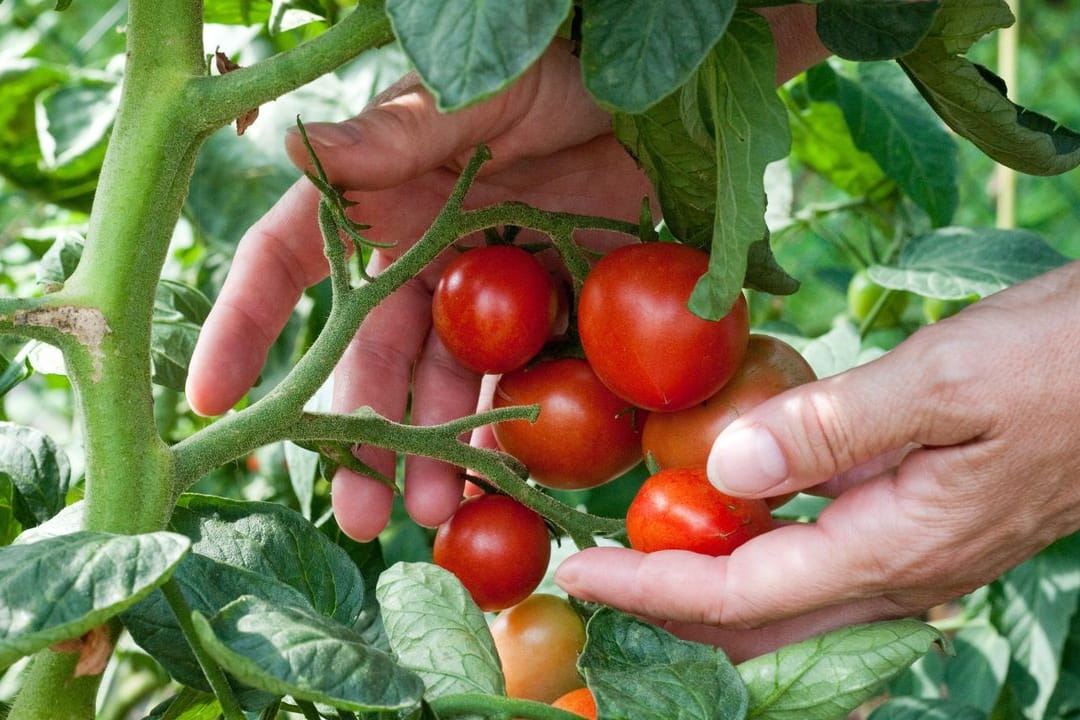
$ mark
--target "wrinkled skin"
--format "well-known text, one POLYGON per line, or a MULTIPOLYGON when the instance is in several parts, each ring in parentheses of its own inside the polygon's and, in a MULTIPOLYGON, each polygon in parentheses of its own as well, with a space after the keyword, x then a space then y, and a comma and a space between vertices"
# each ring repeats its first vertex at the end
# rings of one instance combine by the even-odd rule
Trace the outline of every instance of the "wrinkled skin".
MULTIPOLYGON (((640 553, 620 548, 592 548, 568 559, 556 576, 566 591, 656 619, 682 635, 719 643, 737 660, 842 624, 914 613, 978 587, 1080 525, 1080 380, 1074 370, 1080 363, 1080 265, 1071 265, 997 294, 921 331, 880 360, 844 374, 797 387, 757 406, 721 433, 710 457, 709 477, 728 494, 767 497, 807 488, 837 498, 814 525, 786 526, 755 538, 724 559, 677 552, 640 553)), ((332 181, 351 190, 357 218, 373 225, 372 239, 398 242, 393 252, 375 254, 370 270, 377 273, 418 237, 437 211, 475 144, 487 141, 494 155, 469 197, 471 207, 511 198, 544 207, 636 220, 648 183, 612 137, 610 120, 584 93, 575 59, 557 45, 509 91, 470 109, 441 117, 415 79, 408 76, 359 116, 343 124, 307 126, 332 181)), ((187 393, 194 409, 205 414, 223 413, 245 393, 303 289, 328 273, 316 224, 317 192, 301 180, 246 235, 193 357, 187 393)), ((430 424, 470 412, 478 406, 482 378, 453 364, 430 330, 430 294, 441 265, 437 263, 371 313, 337 369, 334 409, 345 412, 366 404, 392 418, 402 418, 411 385, 414 423, 430 424)), ((343 530, 357 539, 372 538, 387 523, 392 496, 380 483, 342 471, 334 480, 333 506, 343 530)), ((419 523, 436 526, 453 512, 461 495, 461 479, 454 469, 417 457, 406 468, 405 506, 419 523)), ((812 7, 772 9, 781 82, 826 55, 812 34, 812 7)), ((393 469, 393 456, 364 449, 361 458, 385 473, 393 469)), ((300 166, 306 165, 299 138, 290 134, 287 149, 300 166)), ((596 248, 614 241, 594 234, 580 239, 596 248)), ((490 442, 478 431, 472 441, 490 442)))

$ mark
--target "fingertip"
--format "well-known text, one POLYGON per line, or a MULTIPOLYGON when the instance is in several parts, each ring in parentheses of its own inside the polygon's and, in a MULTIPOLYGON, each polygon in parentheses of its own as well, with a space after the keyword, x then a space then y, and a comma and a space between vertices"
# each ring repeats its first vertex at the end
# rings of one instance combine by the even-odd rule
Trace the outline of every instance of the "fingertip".
POLYGON ((458 468, 443 462, 424 457, 416 456, 407 459, 404 498, 406 509, 410 517, 418 524, 432 529, 443 523, 453 515, 461 501, 464 489, 464 480, 458 468))
POLYGON ((385 527, 389 519, 394 497, 393 490, 381 482, 357 474, 345 469, 339 469, 333 478, 331 496, 332 508, 339 527, 349 537, 360 542, 366 542, 374 539, 385 527))
POLYGON ((736 423, 726 428, 714 442, 707 461, 707 474, 710 482, 722 492, 735 496, 754 497, 788 491, 788 470, 787 461, 778 441, 766 426, 736 423))

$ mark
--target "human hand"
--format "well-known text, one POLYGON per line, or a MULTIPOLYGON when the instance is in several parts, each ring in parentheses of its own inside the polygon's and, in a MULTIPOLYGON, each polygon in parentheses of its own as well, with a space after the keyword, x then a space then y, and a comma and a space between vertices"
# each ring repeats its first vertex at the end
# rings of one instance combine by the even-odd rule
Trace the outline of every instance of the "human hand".
MULTIPOLYGON (((642 198, 652 192, 647 180, 612 135, 610 116, 595 105, 582 86, 579 66, 567 43, 557 42, 528 73, 502 94, 473 107, 448 115, 437 113, 433 99, 414 76, 406 76, 357 117, 340 124, 306 124, 307 133, 332 183, 347 189, 354 219, 372 226, 366 234, 372 241, 395 244, 390 250, 374 252, 368 271, 376 275, 417 240, 434 218, 476 145, 485 142, 493 153, 470 192, 466 205, 473 207, 506 200, 522 201, 548 210, 602 215, 636 222, 642 198)), ((190 367, 187 396, 194 411, 207 415, 220 414, 234 405, 254 382, 270 348, 304 289, 325 277, 328 271, 316 220, 318 192, 303 178, 241 239, 233 266, 201 333, 190 367)), ((430 329, 430 295, 446 257, 442 258, 377 307, 364 321, 336 370, 333 410, 346 413, 366 404, 390 419, 402 419, 411 390, 411 421, 418 425, 435 424, 476 410, 480 378, 456 364, 430 329)), ((408 458, 405 474, 405 506, 418 523, 436 526, 457 507, 463 485, 458 470, 428 458, 408 458)), ((368 539, 380 532, 389 515, 393 495, 385 485, 342 469, 333 480, 332 502, 340 527, 353 538, 368 539)), ((783 80, 825 55, 812 33, 812 7, 764 10, 787 51, 778 58, 778 80, 783 80)), ((384 475, 394 476, 393 454, 362 447, 359 458, 384 475)), ((303 169, 310 165, 300 138, 294 132, 286 139, 290 157, 303 169)), ((578 240, 597 249, 613 240, 598 233, 580 233, 578 240)))
POLYGON ((709 479, 730 494, 765 498, 804 489, 836 498, 813 524, 789 524, 754 538, 727 557, 715 558, 668 550, 647 555, 620 548, 588 549, 564 562, 555 578, 568 593, 664 621, 679 634, 720 644, 738 660, 840 625, 914 614, 978 588, 1080 526, 1080 455, 1080 380, 1074 370, 1080 360, 1080 323, 1071 319, 1080 296, 1080 263, 1075 263, 988 297, 949 319, 922 329, 883 358, 842 374, 795 388, 758 406, 725 429, 715 443, 708 464, 709 479))

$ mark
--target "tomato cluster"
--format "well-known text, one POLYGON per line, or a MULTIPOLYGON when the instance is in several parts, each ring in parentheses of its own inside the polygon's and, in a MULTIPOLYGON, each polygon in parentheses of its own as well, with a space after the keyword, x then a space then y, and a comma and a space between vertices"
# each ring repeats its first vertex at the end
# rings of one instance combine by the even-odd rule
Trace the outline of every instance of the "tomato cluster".
MULTIPOLYGON (((582 357, 536 357, 565 324, 567 301, 543 266, 525 250, 510 246, 491 246, 465 252, 450 264, 436 289, 433 316, 436 331, 461 364, 481 372, 500 373, 493 400, 494 408, 537 404, 541 410, 536 421, 514 420, 497 423, 492 430, 500 448, 523 462, 536 484, 561 491, 594 488, 623 474, 646 458, 661 469, 644 483, 626 512, 630 546, 645 552, 675 547, 713 555, 730 554, 738 545, 773 526, 767 503, 725 496, 709 483, 704 470, 712 444, 724 427, 758 403, 815 377, 811 368, 796 350, 774 337, 750 334, 746 299, 740 294, 724 318, 707 322, 687 308, 691 292, 708 267, 708 254, 684 245, 656 242, 622 246, 598 260, 583 283, 575 310, 582 357)), ((550 539, 542 518, 510 497, 482 494, 468 497, 435 537, 435 562, 453 571, 484 610, 506 610, 536 591, 550 557, 550 539)))

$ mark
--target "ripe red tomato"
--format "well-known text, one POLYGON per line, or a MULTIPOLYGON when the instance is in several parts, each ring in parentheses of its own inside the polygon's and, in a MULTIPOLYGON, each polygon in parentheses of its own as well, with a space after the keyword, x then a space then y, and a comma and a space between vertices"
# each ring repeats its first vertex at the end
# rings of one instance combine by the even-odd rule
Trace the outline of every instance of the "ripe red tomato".
POLYGON ((539 363, 501 376, 495 392, 493 407, 539 404, 541 409, 535 424, 523 419, 494 424, 493 431, 500 448, 524 463, 537 483, 554 489, 580 489, 598 486, 626 472, 642 459, 640 429, 645 413, 639 413, 602 384, 586 361, 576 358, 564 358, 539 363))
POLYGON ((536 593, 514 606, 499 613, 490 628, 505 678, 507 696, 549 703, 570 690, 583 686, 583 681, 575 665, 587 639, 583 621, 567 600, 552 594, 536 593))
POLYGON ((707 321, 693 314, 686 306, 693 288, 708 266, 708 254, 687 246, 662 241, 620 247, 599 260, 586 278, 579 298, 578 327, 587 360, 607 387, 636 406, 659 411, 675 411, 699 403, 719 390, 738 369, 750 334, 746 300, 740 293, 728 315, 717 321, 707 321))
POLYGON ((597 710, 594 696, 587 686, 570 691, 552 703, 553 707, 575 713, 587 720, 597 720, 597 710))
POLYGON ((756 405, 788 389, 816 379, 815 373, 800 353, 788 344, 771 336, 754 334, 750 338, 742 363, 733 377, 714 395, 702 402, 678 412, 649 414, 642 429, 642 454, 650 454, 660 468, 669 468, 705 465, 714 440, 726 426, 756 405))
POLYGON ((681 549, 714 556, 728 555, 740 545, 773 527, 773 521, 767 504, 763 500, 735 498, 720 492, 707 479, 704 466, 662 470, 648 478, 642 485, 627 511, 626 528, 631 547, 646 553, 667 549, 681 549))
POLYGON ((554 331, 559 312, 559 297, 555 281, 532 254, 516 246, 498 245, 480 247, 462 253, 446 267, 434 290, 432 306, 432 322, 436 333, 453 356, 464 366, 477 372, 488 373, 508 372, 524 365, 539 351, 554 331))
POLYGON ((464 499, 452 517, 437 529, 433 546, 433 559, 436 564, 452 572, 461 582, 481 609, 487 611, 502 610, 520 602, 533 592, 543 578, 550 559, 550 539, 548 529, 542 517, 531 509, 506 495, 484 494, 464 499))

